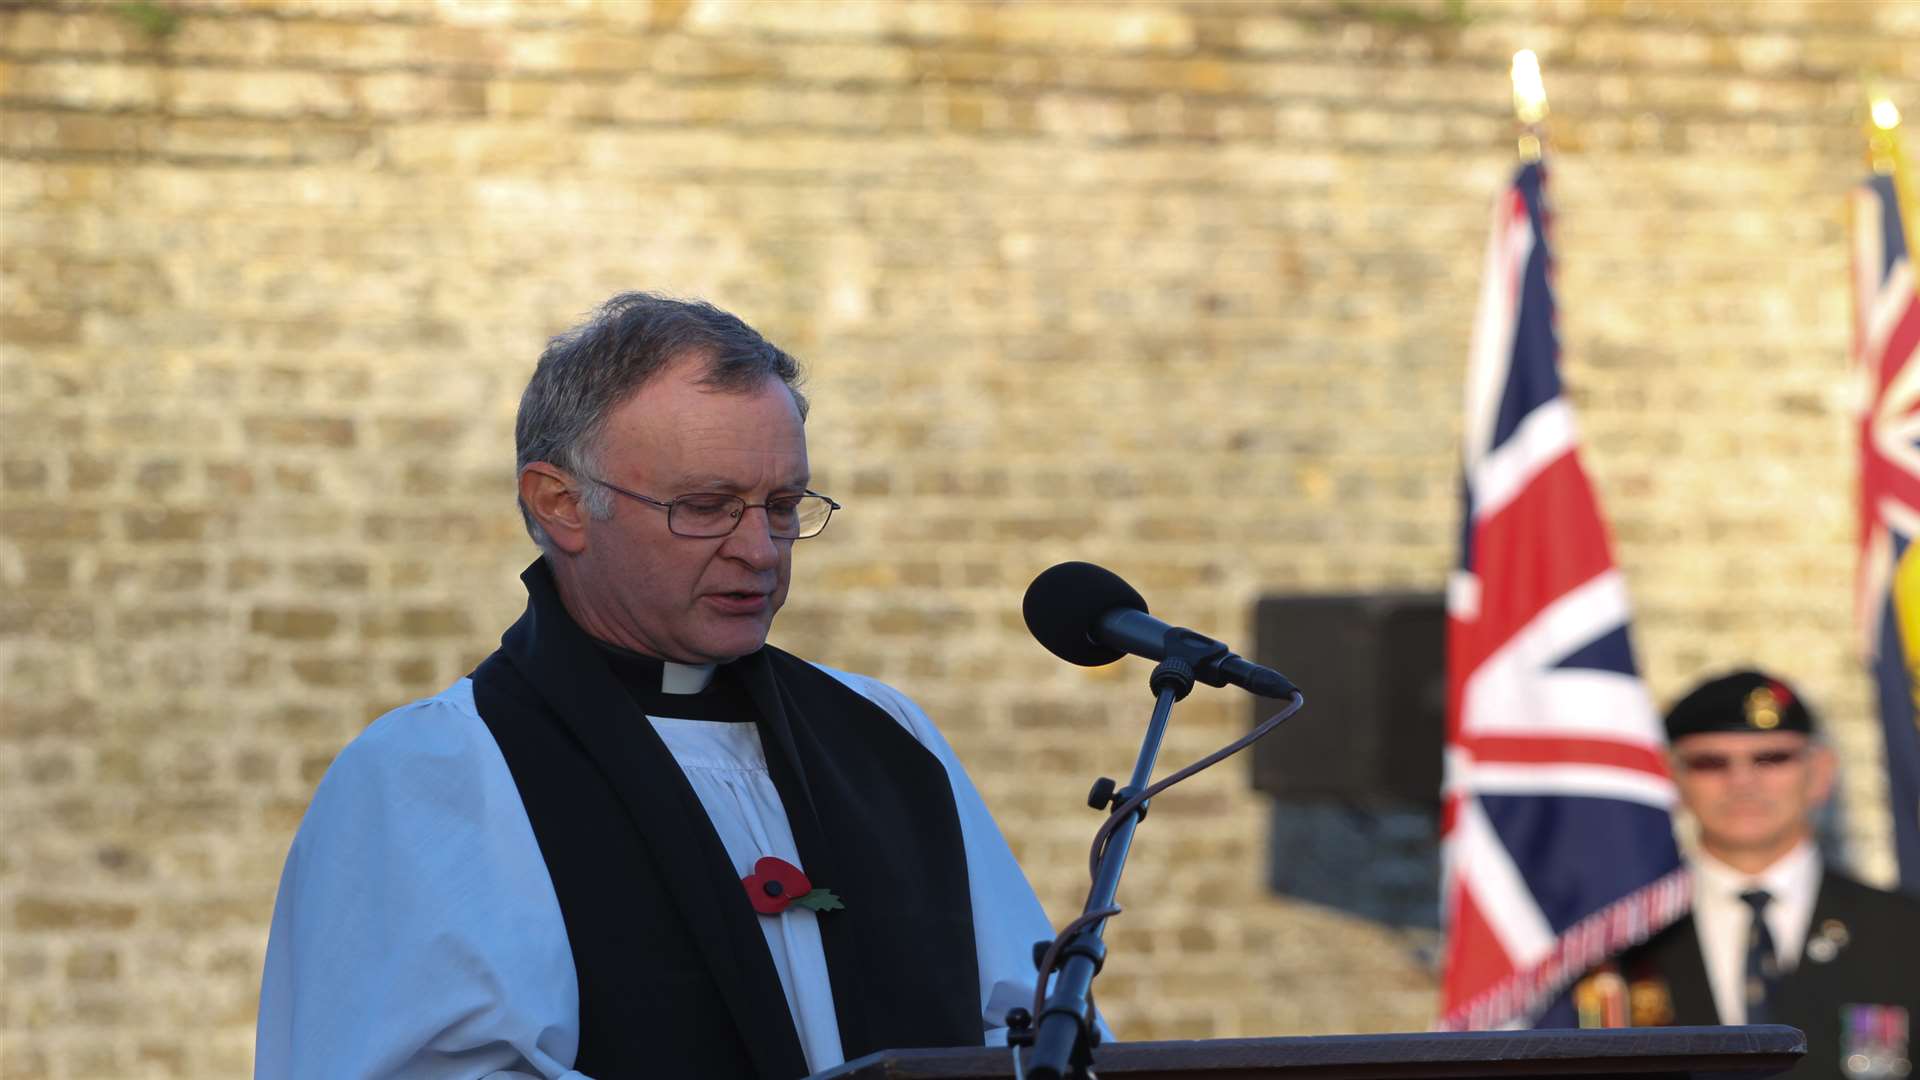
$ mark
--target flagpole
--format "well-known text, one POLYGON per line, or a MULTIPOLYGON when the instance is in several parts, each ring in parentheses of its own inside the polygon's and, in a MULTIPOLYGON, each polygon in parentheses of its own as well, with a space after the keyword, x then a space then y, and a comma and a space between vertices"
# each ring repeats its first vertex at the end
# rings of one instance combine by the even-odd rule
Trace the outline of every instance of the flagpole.
MULTIPOLYGON (((1891 178, 1909 256, 1920 253, 1920 247, 1915 244, 1916 236, 1920 236, 1920 223, 1916 219, 1914 194, 1909 173, 1899 139, 1900 111, 1891 99, 1875 87, 1870 92, 1868 116, 1868 156, 1870 166, 1874 174, 1891 178)), ((1920 282, 1916 282, 1916 289, 1920 291, 1920 282)))
POLYGON ((1910 378, 1920 360, 1910 334, 1903 331, 1920 311, 1920 286, 1912 280, 1920 233, 1909 166, 1899 143, 1900 110, 1870 77, 1864 81, 1867 89, 1867 154, 1873 177, 1849 205, 1878 212, 1864 229, 1858 210, 1851 221, 1856 297, 1855 357, 1867 389, 1861 436, 1860 500, 1862 513, 1857 610, 1880 707, 1880 717, 1887 749, 1885 765, 1893 820, 1893 842, 1903 889, 1920 894, 1920 741, 1913 726, 1920 709, 1920 581, 1920 546, 1915 546, 1914 499, 1900 496, 1900 485, 1914 479, 1914 468, 1886 449, 1887 436, 1898 437, 1900 417, 1911 407, 1910 378), (1900 220, 1901 237, 1887 237, 1883 231, 1895 216, 1900 220), (1900 284, 1895 270, 1904 263, 1908 283, 1900 284), (1898 537, 1905 535, 1909 546, 1896 557, 1898 537), (1904 239, 1905 253, 1892 251, 1904 239))
POLYGON ((1548 111, 1547 100, 1537 55, 1531 50, 1520 50, 1514 54, 1510 70, 1515 114, 1521 128, 1518 144, 1518 152, 1521 162, 1529 164, 1539 162, 1543 155, 1544 124, 1548 111))

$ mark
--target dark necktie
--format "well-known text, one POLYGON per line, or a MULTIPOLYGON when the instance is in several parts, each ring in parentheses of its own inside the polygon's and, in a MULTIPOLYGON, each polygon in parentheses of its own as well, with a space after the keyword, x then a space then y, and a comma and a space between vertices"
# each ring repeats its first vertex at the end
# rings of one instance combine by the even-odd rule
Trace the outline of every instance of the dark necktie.
POLYGON ((1768 1003, 1778 976, 1778 963, 1773 940, 1764 918, 1765 908, 1773 898, 1765 890, 1753 889, 1740 894, 1740 899, 1751 908, 1751 922, 1748 938, 1744 978, 1744 989, 1746 1008, 1746 1024, 1769 1024, 1768 1003))

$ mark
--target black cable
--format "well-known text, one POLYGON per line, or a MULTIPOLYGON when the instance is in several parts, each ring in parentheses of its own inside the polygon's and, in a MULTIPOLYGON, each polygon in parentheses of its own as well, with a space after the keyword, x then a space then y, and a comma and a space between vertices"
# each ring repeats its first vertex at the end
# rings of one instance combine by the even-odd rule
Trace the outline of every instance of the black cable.
POLYGON ((1090 855, 1090 876, 1097 877, 1099 861, 1114 830, 1144 802, 1158 793, 1240 751, 1266 735, 1297 712, 1304 704, 1303 694, 1295 691, 1288 705, 1238 740, 1154 783, 1116 807, 1107 820, 1096 833, 1090 855))
MULTIPOLYGON (((1090 857, 1090 877, 1097 880, 1100 860, 1115 828, 1133 814, 1141 804, 1153 796, 1240 751, 1266 735, 1297 712, 1304 704, 1303 694, 1295 690, 1288 705, 1258 725, 1248 734, 1205 757, 1150 785, 1116 807, 1096 833, 1090 857)), ((1117 905, 1086 913, 1068 924, 1058 933, 1040 961, 1032 1012, 1036 1031, 1042 1015, 1047 982, 1060 951, 1071 938, 1087 925, 1120 913, 1123 909, 1117 905)), ((1019 1070, 1019 1051, 1017 1046, 1014 1050, 1016 1070, 1019 1070)))

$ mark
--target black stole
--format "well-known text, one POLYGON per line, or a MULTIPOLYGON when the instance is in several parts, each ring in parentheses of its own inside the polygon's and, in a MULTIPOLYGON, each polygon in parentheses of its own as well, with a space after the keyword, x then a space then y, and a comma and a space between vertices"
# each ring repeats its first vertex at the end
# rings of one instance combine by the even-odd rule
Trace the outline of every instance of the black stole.
MULTIPOLYGON (((527 610, 473 675, 476 707, 504 753, 554 884, 579 980, 581 1042, 573 1068, 603 1080, 664 1075, 792 1080, 807 1073, 805 1058, 757 920, 720 840, 683 773, 596 647, 566 612, 543 560, 521 575, 530 595, 527 610)), ((802 660, 769 646, 730 665, 756 706, 760 735, 806 871, 815 886, 834 890, 847 907, 818 916, 844 1053, 848 1061, 880 1049, 980 1045, 984 1035, 966 863, 953 793, 941 763, 879 707, 802 660)))

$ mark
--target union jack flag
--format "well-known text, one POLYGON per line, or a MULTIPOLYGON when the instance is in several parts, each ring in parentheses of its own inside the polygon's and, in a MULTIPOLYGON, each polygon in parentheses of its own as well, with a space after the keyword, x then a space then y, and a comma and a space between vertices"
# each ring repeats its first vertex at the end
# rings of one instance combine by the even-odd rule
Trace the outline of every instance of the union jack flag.
POLYGON ((1595 964, 1658 931, 1687 910, 1689 887, 1672 832, 1670 808, 1675 800, 1658 713, 1635 670, 1628 633, 1628 597, 1594 493, 1580 465, 1573 412, 1561 391, 1542 165, 1530 162, 1496 203, 1467 377, 1463 475, 1464 508, 1460 563, 1449 584, 1448 728, 1443 799, 1443 912, 1447 941, 1440 1028, 1483 1029, 1535 1022, 1558 994, 1595 964))
POLYGON ((1894 176, 1876 176, 1852 194, 1855 315, 1855 358, 1870 395, 1861 420, 1860 529, 1857 612, 1879 695, 1885 739, 1896 848, 1903 887, 1920 892, 1920 734, 1916 734, 1916 673, 1920 671, 1920 525, 1920 364, 1913 361, 1920 338, 1920 300, 1894 176))

